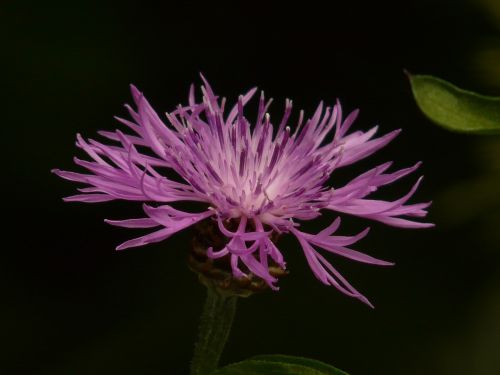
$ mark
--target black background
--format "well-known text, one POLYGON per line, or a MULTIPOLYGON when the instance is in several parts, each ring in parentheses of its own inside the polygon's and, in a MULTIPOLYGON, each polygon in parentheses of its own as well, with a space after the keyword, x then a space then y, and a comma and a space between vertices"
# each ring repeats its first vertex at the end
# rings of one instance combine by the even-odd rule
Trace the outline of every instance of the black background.
MULTIPOLYGON (((141 233, 107 226, 102 219, 139 217, 141 204, 120 202, 91 205, 62 203, 61 197, 72 194, 75 186, 50 174, 50 168, 75 169, 73 162, 75 132, 94 138, 96 130, 118 128, 112 116, 125 114, 122 104, 131 100, 127 84, 136 83, 160 113, 186 101, 190 82, 200 83, 198 72, 204 72, 217 92, 231 100, 255 84, 276 100, 270 114, 279 116, 286 96, 310 113, 321 99, 331 104, 339 96, 346 110, 362 109, 356 125, 363 129, 380 123, 382 134, 399 127, 404 132, 389 146, 375 156, 332 177, 334 186, 383 161, 392 160, 401 168, 422 159, 426 178, 414 201, 434 200, 429 219, 438 225, 432 230, 408 231, 372 224, 372 233, 355 247, 398 264, 392 268, 378 268, 331 258, 349 280, 376 304, 375 311, 315 281, 297 243, 288 237, 279 242, 292 273, 282 281, 280 293, 270 292, 242 300, 223 362, 233 362, 256 354, 277 353, 307 356, 323 360, 354 374, 500 374, 500 234, 500 144, 498 138, 471 137, 449 133, 428 122, 416 107, 403 69, 440 76, 461 86, 491 94, 500 94, 500 12, 497 0, 445 1, 419 0, 395 3, 367 2, 195 2, 70 1, 66 3, 7 1, 0 4, 4 103, 2 122, 4 225, 1 268, 1 366, 7 374, 184 374, 189 362, 204 292, 184 262, 191 234, 186 230, 162 243, 118 253, 113 250, 117 244, 141 233)), ((379 197, 394 198, 405 193, 417 175, 381 192, 379 197)), ((342 232, 350 235, 364 226, 363 220, 345 219, 342 232)), ((334 217, 327 215, 305 227, 316 231, 334 217)))

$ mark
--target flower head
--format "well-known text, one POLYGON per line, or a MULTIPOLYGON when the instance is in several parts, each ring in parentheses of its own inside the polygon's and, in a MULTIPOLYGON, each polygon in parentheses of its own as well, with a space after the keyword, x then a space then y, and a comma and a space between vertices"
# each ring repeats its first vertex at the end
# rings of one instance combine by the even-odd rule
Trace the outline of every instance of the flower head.
POLYGON ((196 100, 192 85, 187 105, 178 107, 161 120, 140 91, 130 86, 136 109, 126 105, 132 120, 118 118, 132 133, 101 131, 101 135, 114 143, 107 144, 77 136, 77 146, 84 150, 92 160, 88 161, 75 158, 75 163, 86 169, 86 173, 53 170, 61 178, 85 184, 78 195, 67 197, 65 201, 100 202, 118 199, 155 203, 142 205, 147 217, 127 220, 106 220, 109 224, 129 228, 157 228, 152 233, 128 241, 118 246, 119 250, 164 240, 173 234, 207 218, 214 220, 228 243, 221 249, 208 248, 207 255, 212 259, 228 257, 234 277, 243 278, 250 272, 262 279, 275 290, 277 280, 269 271, 269 262, 286 268, 282 252, 270 238, 272 232, 289 233, 296 237, 315 276, 325 284, 334 286, 342 292, 370 304, 330 263, 318 249, 361 262, 380 265, 392 264, 348 248, 368 233, 368 228, 355 236, 336 236, 340 223, 340 217, 316 235, 300 230, 300 222, 318 217, 321 211, 333 211, 357 216, 404 228, 424 228, 433 224, 417 222, 412 218, 425 216, 429 203, 406 204, 420 184, 421 177, 407 194, 393 202, 366 198, 380 187, 392 183, 416 170, 420 164, 393 172, 387 172, 392 162, 380 165, 358 176, 343 186, 332 187, 325 184, 334 171, 367 157, 387 144, 398 134, 398 130, 376 138, 377 126, 367 131, 348 132, 358 113, 357 109, 343 118, 339 101, 331 108, 320 103, 312 117, 306 120, 301 110, 297 124, 292 128, 287 126, 292 110, 292 101, 286 100, 284 113, 280 121, 273 124, 267 111, 271 101, 260 95, 257 117, 253 125, 245 116, 245 107, 256 92, 255 88, 240 97, 231 110, 225 111, 226 101, 217 97, 203 77, 201 102, 196 100), (173 208, 170 204, 182 201, 204 202, 208 207, 204 212, 189 213, 173 208), (166 167, 182 178, 178 181, 161 174, 166 167), (234 229, 227 226, 229 220, 238 223, 234 229))

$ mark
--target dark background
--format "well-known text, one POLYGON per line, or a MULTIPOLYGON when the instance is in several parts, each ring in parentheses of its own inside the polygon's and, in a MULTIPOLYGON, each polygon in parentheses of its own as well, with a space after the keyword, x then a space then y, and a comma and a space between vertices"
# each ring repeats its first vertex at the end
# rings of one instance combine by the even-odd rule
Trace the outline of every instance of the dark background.
MULTIPOLYGON (((404 131, 386 150, 331 179, 337 185, 380 162, 393 159, 400 168, 421 160, 426 178, 414 201, 434 200, 429 219, 438 225, 434 229, 417 231, 401 230, 372 224, 372 233, 355 247, 398 264, 392 268, 371 267, 330 257, 347 278, 376 304, 375 311, 318 283, 311 273, 297 243, 291 237, 280 242, 292 273, 281 282, 281 292, 261 294, 241 301, 233 331, 223 359, 224 364, 262 353, 281 353, 319 358, 353 374, 500 374, 500 139, 454 135, 431 124, 415 106, 404 71, 437 75, 459 85, 488 94, 500 95, 500 6, 497 0, 421 0, 391 3, 343 1, 282 3, 238 2, 169 3, 84 1, 48 2, 5 1, 0 5, 2 45, 2 173, 4 232, 2 237, 0 331, 0 364, 4 374, 186 374, 205 291, 184 263, 191 234, 187 230, 160 244, 115 253, 114 246, 141 233, 107 226, 102 219, 138 217, 141 212, 139 203, 117 202, 92 205, 63 203, 60 198, 73 193, 75 186, 50 174, 50 168, 75 169, 73 162, 75 132, 94 138, 96 130, 119 127, 111 115, 124 115, 123 103, 131 101, 127 84, 136 83, 160 113, 186 101, 190 82, 200 83, 198 72, 204 72, 218 93, 232 99, 255 84, 276 99, 271 115, 279 115, 286 96, 310 113, 321 98, 332 104, 338 96, 346 109, 362 108, 356 126, 364 129, 379 123, 383 133, 399 127, 404 131)), ((417 175, 381 192, 379 197, 394 198, 405 193, 417 175)), ((362 220, 346 219, 341 232, 350 235, 364 226, 362 220)), ((306 227, 316 231, 334 217, 328 216, 306 227)))

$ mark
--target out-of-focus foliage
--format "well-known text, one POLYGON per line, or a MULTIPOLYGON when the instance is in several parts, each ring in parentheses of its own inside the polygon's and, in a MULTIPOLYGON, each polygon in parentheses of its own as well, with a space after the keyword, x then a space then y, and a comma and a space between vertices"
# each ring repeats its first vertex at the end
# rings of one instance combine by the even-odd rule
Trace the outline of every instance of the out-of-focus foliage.
POLYGON ((500 186, 500 140, 496 138, 478 140, 475 149, 475 159, 478 165, 476 177, 470 178, 454 184, 440 192, 435 198, 434 212, 441 227, 448 228, 457 228, 461 226, 477 226, 482 235, 477 238, 478 246, 483 241, 486 248, 499 248, 500 238, 500 186))
POLYGON ((489 21, 487 26, 498 31, 484 35, 477 39, 473 45, 471 45, 471 50, 464 53, 463 57, 468 71, 471 77, 471 81, 476 83, 481 89, 491 91, 494 95, 500 88, 500 36, 497 34, 500 29, 500 1, 496 0, 469 0, 475 6, 478 11, 484 15, 485 19, 489 21))
POLYGON ((500 356, 498 355, 500 334, 500 275, 495 278, 489 280, 490 287, 477 297, 475 307, 467 312, 466 323, 450 337, 442 338, 437 344, 440 367, 437 374, 463 374, 488 375, 500 373, 500 356))
POLYGON ((484 14, 492 20, 491 24, 497 28, 498 29, 500 29, 500 2, 497 0, 472 0, 484 10, 484 14))
MULTIPOLYGON (((486 259, 491 259, 491 267, 495 268, 499 258, 500 246, 500 138, 478 138, 472 156, 477 171, 475 177, 465 179, 449 186, 435 196, 434 215, 444 233, 463 233, 463 238, 473 237, 474 246, 470 247, 465 255, 469 267, 472 271, 480 263, 484 263, 486 259)), ((474 303, 464 309, 462 325, 455 328, 453 334, 441 337, 437 343, 434 355, 438 358, 439 367, 437 373, 444 374, 463 373, 479 375, 500 374, 500 359, 498 352, 500 337, 500 273, 486 278, 484 284, 489 286, 474 298, 474 303)), ((475 282, 469 273, 464 273, 462 278, 468 282, 475 282)))
POLYGON ((480 95, 457 87, 441 79, 427 75, 410 75, 409 77, 412 88, 413 94, 418 105, 427 117, 435 123, 453 131, 477 134, 500 134, 500 98, 480 95))
POLYGON ((471 72, 476 80, 483 86, 496 90, 500 89, 500 38, 489 38, 480 43, 479 43, 475 50, 471 53, 470 58, 471 63, 470 68, 471 72))

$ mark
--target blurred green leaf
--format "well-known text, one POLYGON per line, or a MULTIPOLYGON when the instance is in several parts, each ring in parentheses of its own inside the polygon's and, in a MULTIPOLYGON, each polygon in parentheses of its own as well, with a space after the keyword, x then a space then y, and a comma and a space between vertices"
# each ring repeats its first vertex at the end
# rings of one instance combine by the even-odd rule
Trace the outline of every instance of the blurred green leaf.
POLYGON ((261 355, 233 364, 229 365, 212 373, 212 375, 261 375, 265 374, 274 375, 346 375, 348 374, 329 365, 319 361, 307 358, 279 355, 261 355))
POLYGON ((457 87, 441 79, 427 75, 409 75, 410 82, 415 99, 418 105, 427 117, 437 124, 453 131, 476 134, 500 134, 500 97, 490 97, 477 94, 457 87))

